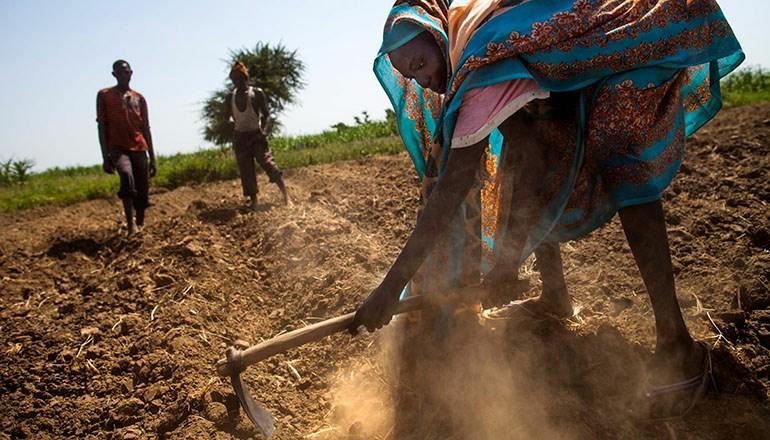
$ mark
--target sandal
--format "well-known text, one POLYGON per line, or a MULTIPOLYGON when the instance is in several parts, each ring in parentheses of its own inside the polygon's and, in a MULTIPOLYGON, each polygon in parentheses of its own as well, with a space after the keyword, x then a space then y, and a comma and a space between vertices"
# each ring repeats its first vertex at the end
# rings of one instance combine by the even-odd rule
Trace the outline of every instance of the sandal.
POLYGON ((484 310, 481 314, 480 318, 483 324, 488 324, 493 325, 498 324, 504 321, 509 321, 521 318, 531 321, 537 322, 546 321, 554 321, 561 322, 571 317, 564 317, 549 313, 537 312, 526 306, 526 300, 517 300, 503 306, 484 310))
POLYGON ((644 395, 647 407, 647 421, 660 422, 669 421, 682 418, 690 412, 705 394, 708 388, 709 379, 714 382, 712 365, 711 348, 707 343, 699 340, 698 344, 702 346, 704 351, 703 368, 699 374, 691 378, 681 382, 662 386, 650 387, 644 395), (657 412, 663 407, 662 415, 650 416, 652 412, 657 412))

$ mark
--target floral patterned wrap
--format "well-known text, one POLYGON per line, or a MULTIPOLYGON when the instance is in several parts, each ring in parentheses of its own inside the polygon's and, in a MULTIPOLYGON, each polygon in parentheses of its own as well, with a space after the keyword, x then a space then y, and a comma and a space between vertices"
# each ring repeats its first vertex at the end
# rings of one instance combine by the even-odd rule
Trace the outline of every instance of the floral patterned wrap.
MULTIPOLYGON (((549 91, 582 91, 584 100, 577 118, 577 129, 562 153, 572 156, 573 169, 551 182, 553 194, 570 195, 555 198, 531 233, 522 254, 524 259, 540 241, 563 241, 581 237, 605 223, 621 208, 658 200, 675 175, 681 161, 685 139, 713 117, 721 107, 719 80, 738 66, 745 59, 740 46, 715 0, 524 0, 496 14, 476 29, 463 51, 463 55, 452 73, 444 103, 442 127, 446 139, 451 137, 463 93, 468 90, 518 78, 532 78, 549 91)), ((458 3, 485 3, 472 0, 458 3)))
MULTIPOLYGON (((580 96, 572 121, 553 121, 547 145, 551 169, 546 182, 548 201, 521 247, 520 261, 527 257, 542 241, 566 241, 584 236, 611 219, 620 208, 656 201, 675 176, 683 156, 684 140, 712 118, 721 109, 720 79, 737 67, 745 57, 716 0, 453 0, 402 0, 395 3, 386 23, 383 48, 375 61, 375 72, 394 104, 403 140, 422 177, 429 153, 441 150, 436 159, 440 167, 445 162, 463 96, 466 91, 521 78, 534 79, 541 87, 552 92, 574 92, 580 96), (458 51, 446 43, 455 40, 450 24, 459 22, 453 12, 476 7, 496 9, 472 31, 451 72, 445 97, 421 89, 414 81, 404 79, 387 61, 388 43, 405 44, 396 36, 423 29, 432 33, 445 54, 458 51)), ((494 244, 505 234, 497 214, 511 209, 511 200, 500 194, 504 148, 516 148, 516 139, 502 139, 499 132, 492 133, 482 171, 480 198, 480 238, 487 255, 493 257, 494 244)))

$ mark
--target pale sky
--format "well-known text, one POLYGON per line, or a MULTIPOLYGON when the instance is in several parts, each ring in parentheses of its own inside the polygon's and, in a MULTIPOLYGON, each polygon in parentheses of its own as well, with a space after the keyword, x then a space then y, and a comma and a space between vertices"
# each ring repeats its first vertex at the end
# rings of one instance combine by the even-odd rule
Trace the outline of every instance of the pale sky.
MULTIPOLYGON (((280 42, 290 49, 295 49, 306 66, 306 88, 299 93, 300 103, 288 109, 282 118, 287 134, 317 133, 338 122, 351 122, 353 117, 366 110, 374 117, 382 118, 389 103, 371 71, 373 58, 379 46, 385 17, 393 2, 389 0, 153 0, 135 0, 118 9, 115 2, 100 0, 55 1, 29 0, 0 0, 0 158, 34 159, 37 170, 55 166, 89 165, 101 162, 95 119, 95 94, 100 88, 115 85, 110 73, 113 60, 121 58, 128 60, 135 71, 131 87, 142 93, 148 101, 154 142, 159 155, 193 151, 208 146, 201 136, 200 106, 210 92, 223 86, 229 68, 224 61, 229 49, 252 47, 258 41, 274 44, 280 42)), ((770 66, 769 32, 770 0, 722 0, 721 5, 747 53, 747 65, 770 66)))

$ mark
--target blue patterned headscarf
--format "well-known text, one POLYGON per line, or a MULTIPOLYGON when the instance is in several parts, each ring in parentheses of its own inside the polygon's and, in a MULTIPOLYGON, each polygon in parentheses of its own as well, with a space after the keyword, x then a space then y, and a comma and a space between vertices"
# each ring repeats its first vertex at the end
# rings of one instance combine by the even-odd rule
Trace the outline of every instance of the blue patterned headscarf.
POLYGON ((385 55, 395 50, 408 43, 426 30, 414 22, 402 19, 391 26, 389 30, 384 33, 383 38, 383 42, 378 55, 385 55))
POLYGON ((391 101, 397 120, 399 132, 419 176, 424 177, 427 159, 436 144, 436 137, 442 101, 442 95, 422 87, 414 80, 403 77, 391 64, 388 53, 408 43, 422 33, 426 32, 433 36, 438 46, 446 52, 448 42, 445 27, 447 4, 444 0, 435 1, 399 1, 391 10, 383 32, 383 42, 374 63, 374 73, 391 101))
MULTIPOLYGON (((383 33, 383 42, 374 63, 374 72, 393 105, 400 136, 420 178, 435 177, 441 153, 441 146, 437 138, 443 96, 429 89, 421 87, 415 80, 405 78, 392 66, 388 54, 411 41, 419 35, 425 32, 431 35, 447 58, 448 41, 446 31, 446 17, 448 2, 444 0, 399 0, 390 12, 383 33), (426 169, 427 164, 432 161, 436 168, 426 169)), ((469 245, 465 218, 469 208, 465 203, 454 215, 449 230, 441 237, 435 237, 436 242, 430 255, 422 264, 419 275, 409 283, 401 296, 442 292, 462 285, 478 283, 479 271, 475 271, 475 280, 466 278, 464 274, 469 273, 467 264, 469 260, 463 257, 469 245)), ((441 335, 445 325, 451 321, 453 314, 452 307, 444 307, 436 332, 441 335)), ((477 257, 470 265, 480 264, 477 257)))

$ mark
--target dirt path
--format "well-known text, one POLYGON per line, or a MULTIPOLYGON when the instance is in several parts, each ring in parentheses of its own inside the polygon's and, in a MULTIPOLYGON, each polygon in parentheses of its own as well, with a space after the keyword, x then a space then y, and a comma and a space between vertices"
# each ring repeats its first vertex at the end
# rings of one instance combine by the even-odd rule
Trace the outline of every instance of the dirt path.
MULTIPOLYGON (((280 206, 275 188, 263 186, 264 209, 258 213, 242 212, 237 181, 189 187, 154 195, 146 232, 140 240, 122 240, 116 230, 121 218, 117 201, 94 201, 59 209, 38 209, 0 217, 0 350, 0 387, 0 438, 245 438, 257 435, 238 410, 228 384, 213 375, 212 365, 235 338, 255 342, 312 321, 350 311, 382 277, 415 222, 418 188, 405 155, 305 168, 288 174, 288 183, 297 203, 292 207, 280 206)), ((762 438, 770 428, 770 178, 770 104, 726 111, 689 143, 684 166, 665 198, 680 299, 693 334, 716 343, 717 330, 722 332, 715 354, 716 378, 721 394, 710 394, 689 418, 669 425, 681 438, 762 438)), ((517 367, 462 371, 488 380, 468 391, 462 401, 507 396, 496 408, 475 404, 488 414, 516 410, 488 420, 455 420, 450 438, 518 438, 558 436, 564 438, 658 437, 666 432, 660 425, 637 424, 619 415, 615 390, 635 381, 654 340, 652 316, 644 288, 616 221, 584 240, 563 245, 568 284, 582 313, 568 326, 506 334, 503 345, 491 355, 506 354, 500 364, 513 363, 517 367), (482 431, 502 420, 509 423, 503 431, 482 431), (501 393, 494 383, 514 384, 501 393), (536 391, 539 399, 521 399, 536 391)), ((275 413, 279 428, 275 438, 403 438, 418 418, 372 423, 373 412, 355 406, 355 394, 366 390, 391 395, 397 392, 382 355, 388 344, 371 336, 354 339, 341 335, 266 361, 244 373, 250 388, 275 413)), ((479 358, 491 354, 473 346, 462 356, 479 358)), ((380 416, 394 410, 379 406, 380 416)), ((531 272, 533 292, 539 283, 531 272)))

